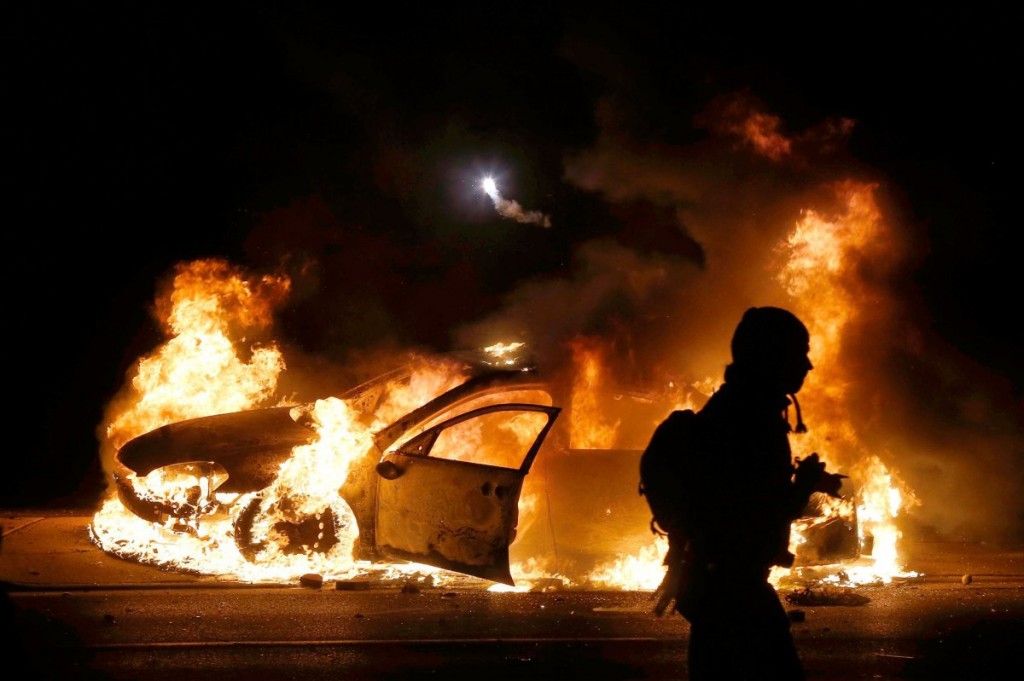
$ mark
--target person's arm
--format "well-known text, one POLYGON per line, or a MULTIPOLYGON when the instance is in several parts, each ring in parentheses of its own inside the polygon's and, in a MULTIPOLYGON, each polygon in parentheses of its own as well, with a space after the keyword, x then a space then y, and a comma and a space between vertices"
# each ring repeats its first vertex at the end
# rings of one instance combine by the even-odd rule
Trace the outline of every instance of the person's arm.
POLYGON ((845 475, 830 473, 825 471, 826 464, 820 460, 817 453, 813 453, 804 459, 798 459, 793 480, 793 518, 798 517, 814 492, 821 492, 837 498, 841 496, 839 492, 845 475))

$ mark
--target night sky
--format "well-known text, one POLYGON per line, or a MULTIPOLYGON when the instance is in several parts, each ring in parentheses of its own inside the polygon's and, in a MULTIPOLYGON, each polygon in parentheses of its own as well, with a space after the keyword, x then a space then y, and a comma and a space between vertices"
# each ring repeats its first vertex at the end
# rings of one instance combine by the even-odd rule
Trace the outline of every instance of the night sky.
MULTIPOLYGON (((620 202, 583 181, 573 160, 595 147, 611 126, 636 149, 699 149, 715 136, 715 103, 741 100, 781 120, 780 132, 794 139, 834 121, 854 122, 841 151, 774 182, 802 184, 848 172, 883 184, 892 218, 912 234, 913 256, 900 286, 912 289, 923 326, 947 343, 995 393, 1002 415, 1021 434, 1020 256, 1009 235, 1020 220, 1009 205, 1019 125, 1011 98, 1018 88, 1020 11, 931 10, 916 17, 889 16, 890 8, 853 6, 827 16, 738 9, 696 10, 674 2, 608 12, 560 2, 547 9, 522 9, 521 4, 475 3, 441 10, 326 3, 238 4, 107 3, 102 6, 22 11, 6 22, 7 64, 8 251, 9 423, 17 443, 8 450, 0 505, 65 507, 93 503, 101 484, 95 430, 133 363, 162 340, 149 312, 158 282, 178 262, 217 256, 246 267, 298 272, 296 298, 278 320, 283 342, 341 363, 352 353, 387 346, 449 351, 468 338, 460 331, 489 316, 531 281, 573 278, 581 245, 606 238, 635 252, 702 264, 702 240, 675 219, 673 199, 650 195, 620 202), (478 187, 484 174, 494 174, 503 196, 550 217, 551 228, 505 220, 478 187)), ((740 174, 767 166, 735 165, 728 181, 742 186, 740 174)))

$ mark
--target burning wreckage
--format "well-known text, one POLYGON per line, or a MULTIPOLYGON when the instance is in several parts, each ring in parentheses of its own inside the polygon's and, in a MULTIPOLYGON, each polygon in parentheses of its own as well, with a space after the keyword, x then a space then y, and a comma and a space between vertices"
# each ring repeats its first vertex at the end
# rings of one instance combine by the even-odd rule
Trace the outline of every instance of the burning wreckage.
MULTIPOLYGON (((470 364, 465 378, 360 439, 346 426, 332 428, 330 408, 342 407, 344 419, 372 422, 392 386, 411 380, 412 368, 397 369, 351 389, 337 399, 220 414, 170 423, 131 439, 117 451, 113 479, 116 492, 91 525, 94 541, 110 554, 180 570, 234 576, 247 581, 283 581, 311 571, 340 580, 390 569, 443 570, 508 585, 558 576, 561 581, 653 590, 660 578, 664 547, 649 530, 650 513, 636 487, 640 450, 579 447, 570 433, 574 394, 530 368, 478 360, 470 364), (602 581, 600 574, 609 561, 645 565, 647 576, 602 581), (509 551, 519 547, 530 557, 525 563, 512 561, 509 551), (288 474, 305 457, 304 474, 288 474), (140 538, 139 522, 152 534, 140 538)), ((798 526, 797 566, 835 565, 871 552, 859 535, 853 502, 837 513, 834 500, 816 494, 798 526)), ((648 432, 666 412, 664 405, 643 395, 619 395, 615 397, 648 432)))

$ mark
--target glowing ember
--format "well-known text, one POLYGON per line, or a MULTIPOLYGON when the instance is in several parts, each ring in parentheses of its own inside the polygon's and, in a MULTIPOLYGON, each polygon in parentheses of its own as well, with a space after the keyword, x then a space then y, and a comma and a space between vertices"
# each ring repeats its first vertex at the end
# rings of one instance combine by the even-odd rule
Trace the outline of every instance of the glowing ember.
POLYGON ((500 342, 484 348, 484 352, 493 357, 500 363, 509 366, 514 366, 517 362, 516 352, 526 345, 522 342, 502 343, 500 342))

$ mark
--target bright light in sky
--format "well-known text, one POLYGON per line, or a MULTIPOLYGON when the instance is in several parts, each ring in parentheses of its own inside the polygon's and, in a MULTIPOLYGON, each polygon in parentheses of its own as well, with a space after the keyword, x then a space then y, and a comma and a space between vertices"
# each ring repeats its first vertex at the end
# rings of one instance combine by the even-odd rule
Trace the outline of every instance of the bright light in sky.
POLYGON ((485 177, 482 182, 482 187, 485 193, 493 199, 496 199, 498 195, 498 191, 494 179, 491 177, 485 177))
POLYGON ((503 198, 499 192, 495 180, 490 176, 486 176, 481 181, 481 188, 492 200, 498 213, 503 216, 524 223, 533 223, 550 228, 551 222, 548 216, 538 211, 525 211, 518 202, 503 198))

